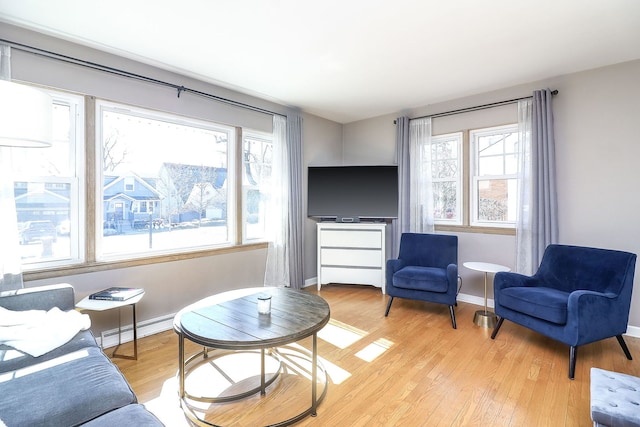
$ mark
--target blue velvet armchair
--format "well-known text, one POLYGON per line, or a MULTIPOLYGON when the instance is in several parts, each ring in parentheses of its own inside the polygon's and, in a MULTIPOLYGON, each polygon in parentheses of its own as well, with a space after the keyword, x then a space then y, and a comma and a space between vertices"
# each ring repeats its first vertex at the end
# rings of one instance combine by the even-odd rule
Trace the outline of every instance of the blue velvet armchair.
POLYGON ((538 271, 532 276, 503 272, 495 274, 494 281, 495 312, 500 318, 490 338, 495 338, 505 319, 526 327, 570 346, 569 378, 574 379, 577 347, 607 338, 616 337, 627 358, 632 359, 622 335, 627 329, 635 268, 636 255, 628 252, 566 245, 549 245, 546 249, 538 271))
POLYGON ((412 233, 402 233, 398 259, 391 259, 386 262, 386 289, 389 299, 385 314, 387 318, 393 301, 395 297, 445 304, 449 306, 452 325, 456 330, 456 324, 454 308, 456 304, 458 276, 458 236, 412 233))

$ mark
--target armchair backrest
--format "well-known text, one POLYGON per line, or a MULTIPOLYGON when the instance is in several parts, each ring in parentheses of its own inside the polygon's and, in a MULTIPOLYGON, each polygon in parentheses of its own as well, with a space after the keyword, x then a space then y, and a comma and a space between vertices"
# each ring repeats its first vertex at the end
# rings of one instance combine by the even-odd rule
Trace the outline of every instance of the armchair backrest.
POLYGON ((577 246, 559 245, 553 244, 546 248, 539 268, 535 275, 551 287, 568 292, 579 290, 588 290, 611 293, 618 295, 626 291, 630 294, 632 289, 635 270, 636 255, 628 252, 577 246))
POLYGON ((446 268, 450 264, 458 264, 458 236, 417 233, 402 233, 399 252, 399 259, 401 259, 408 265, 428 267, 446 268))

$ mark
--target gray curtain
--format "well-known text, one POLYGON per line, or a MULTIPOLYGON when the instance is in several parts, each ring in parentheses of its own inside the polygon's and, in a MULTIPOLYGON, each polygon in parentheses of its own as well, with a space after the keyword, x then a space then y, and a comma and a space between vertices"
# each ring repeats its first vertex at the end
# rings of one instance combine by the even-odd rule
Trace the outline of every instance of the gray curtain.
POLYGON ((529 276, 537 270, 547 245, 558 242, 557 199, 556 182, 555 149, 551 90, 534 91, 532 101, 520 101, 519 106, 520 157, 519 162, 519 194, 516 242, 516 271, 529 276))
POLYGON ((298 113, 292 113, 287 115, 287 147, 289 151, 289 203, 289 257, 290 287, 296 289, 301 289, 304 285, 303 262, 304 240, 303 219, 304 215, 303 184, 303 152, 302 131, 303 119, 298 113))
POLYGON ((399 195, 398 218, 392 222, 392 252, 388 258, 396 258, 399 252, 400 238, 402 233, 410 231, 410 184, 411 180, 410 159, 410 146, 409 139, 410 119, 405 116, 396 119, 396 155, 398 167, 399 180, 398 184, 399 188, 399 195))
POLYGON ((532 224, 533 237, 532 244, 533 265, 538 267, 547 245, 558 242, 557 196, 554 126, 552 107, 552 94, 550 89, 534 91, 533 96, 532 127, 532 168, 533 176, 532 195, 534 202, 534 212, 532 224))

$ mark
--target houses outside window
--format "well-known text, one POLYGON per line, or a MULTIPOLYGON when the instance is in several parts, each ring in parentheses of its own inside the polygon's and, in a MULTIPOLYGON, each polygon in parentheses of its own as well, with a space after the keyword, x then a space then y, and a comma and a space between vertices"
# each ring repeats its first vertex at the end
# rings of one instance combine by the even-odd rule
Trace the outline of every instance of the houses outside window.
POLYGON ((178 252, 230 244, 235 234, 233 180, 227 179, 234 164, 231 160, 234 152, 235 129, 231 127, 100 101, 96 105, 98 130, 97 151, 101 153, 97 180, 104 185, 97 189, 103 203, 97 206, 98 217, 103 219, 103 226, 96 238, 100 241, 98 259, 125 258, 159 253, 178 252))

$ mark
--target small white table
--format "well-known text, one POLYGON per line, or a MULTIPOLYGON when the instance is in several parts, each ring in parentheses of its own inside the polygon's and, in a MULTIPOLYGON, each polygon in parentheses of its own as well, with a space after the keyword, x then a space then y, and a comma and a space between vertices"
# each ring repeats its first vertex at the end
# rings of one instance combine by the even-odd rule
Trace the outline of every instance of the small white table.
POLYGON ((487 308, 487 279, 488 273, 507 272, 511 268, 501 265, 483 262, 466 262, 462 265, 472 270, 484 272, 484 310, 477 310, 474 316, 474 324, 487 328, 494 328, 497 322, 497 316, 487 308))
MULTIPOLYGON (((129 355, 117 354, 117 351, 121 344, 122 325, 121 320, 120 310, 118 310, 119 317, 118 328, 118 344, 114 350, 111 357, 116 357, 126 359, 137 360, 137 337, 136 314, 136 304, 141 300, 144 295, 144 292, 126 300, 122 301, 97 300, 91 299, 87 296, 76 304, 76 308, 84 310, 97 311, 102 311, 119 308, 126 306, 132 306, 133 324, 133 337, 134 351, 133 356, 129 355)), ((101 347, 103 347, 104 339, 104 335, 101 334, 101 347)))

